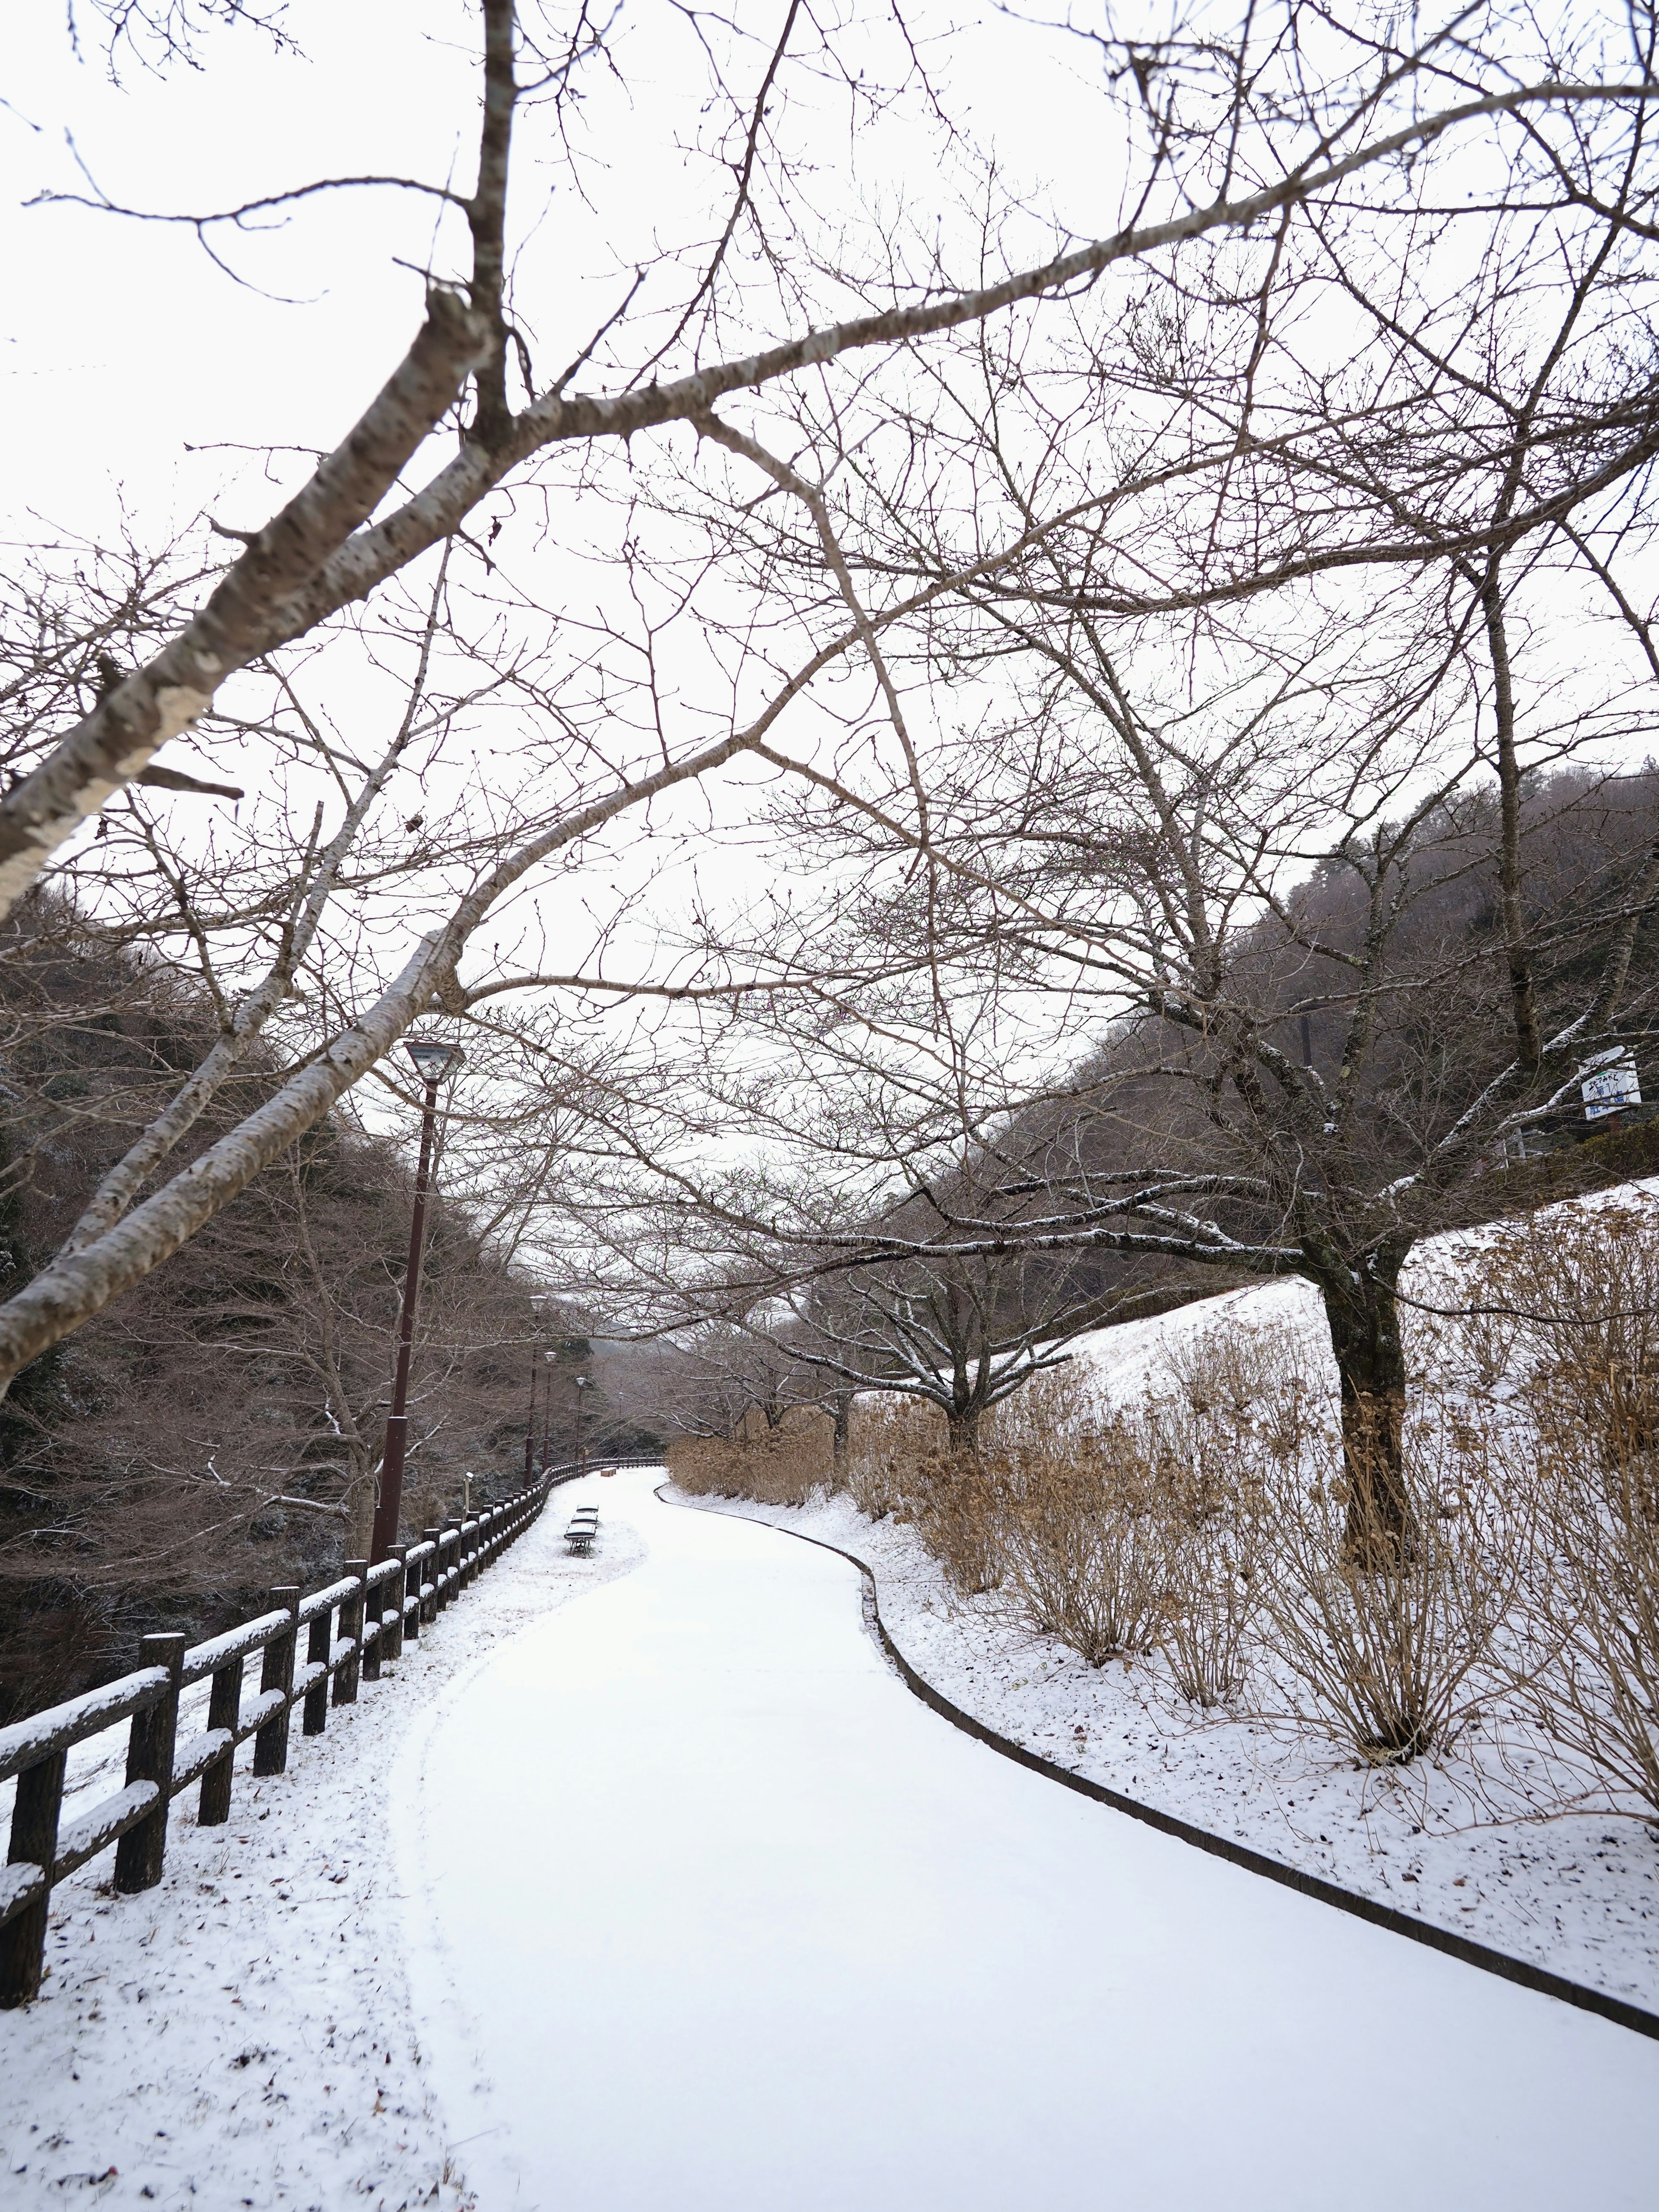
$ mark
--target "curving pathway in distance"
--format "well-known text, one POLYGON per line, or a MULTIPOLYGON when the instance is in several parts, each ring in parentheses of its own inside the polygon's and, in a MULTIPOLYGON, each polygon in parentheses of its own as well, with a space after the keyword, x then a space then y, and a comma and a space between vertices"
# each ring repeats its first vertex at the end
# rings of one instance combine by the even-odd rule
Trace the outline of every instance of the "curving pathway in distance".
POLYGON ((865 1627, 856 1570, 775 1529, 659 1502, 659 1472, 632 1471, 556 1492, 537 1542, 552 1543, 576 1503, 638 1528, 649 1554, 635 1571, 531 1625, 434 1705, 394 1776, 392 1817, 405 1887, 416 2015, 459 2166, 487 2212, 1536 2212, 1653 2206, 1659 2162, 1659 2045, 1307 1900, 1060 1789, 947 1726, 902 1687, 865 1627))

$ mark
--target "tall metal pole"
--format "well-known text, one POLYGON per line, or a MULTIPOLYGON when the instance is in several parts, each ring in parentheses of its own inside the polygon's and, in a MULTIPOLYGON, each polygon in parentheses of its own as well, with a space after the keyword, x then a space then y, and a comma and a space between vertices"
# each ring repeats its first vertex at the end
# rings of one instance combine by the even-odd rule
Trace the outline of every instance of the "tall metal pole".
POLYGON ((550 1464, 550 1420, 553 1392, 551 1366, 556 1355, 550 1351, 542 1354, 544 1364, 540 1469, 544 1475, 550 1464))
POLYGON ((533 1480, 533 1455, 536 1411, 536 1386, 538 1354, 532 1351, 529 1411, 525 1451, 524 1477, 526 1487, 533 1480))
POLYGON ((441 1067, 427 1075, 420 1151, 399 1326, 398 1346, 392 1405, 386 1423, 379 1489, 371 1545, 371 1564, 387 1558, 398 1536, 407 1437, 407 1399, 416 1312, 417 1306, 439 1082, 443 1071, 441 1067))

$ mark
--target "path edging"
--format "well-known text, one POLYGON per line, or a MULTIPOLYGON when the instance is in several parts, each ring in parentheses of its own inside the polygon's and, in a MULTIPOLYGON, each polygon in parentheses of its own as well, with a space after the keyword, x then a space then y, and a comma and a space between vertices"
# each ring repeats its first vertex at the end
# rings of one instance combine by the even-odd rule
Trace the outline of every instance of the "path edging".
MULTIPOLYGON (((881 1616, 876 1571, 863 1559, 820 1538, 745 1515, 726 1513, 728 1516, 781 1533, 835 1553, 857 1568, 866 1582, 871 1616, 882 1647, 912 1692, 953 1726, 999 1753, 1072 1790, 1255 1875, 1502 1978, 1591 2013, 1650 2039, 1659 2039, 1659 2014, 1410 1915, 1215 1833, 1080 1775, 1000 1735, 957 1706, 921 1674, 897 1646, 881 1616)), ((672 1485, 665 1483, 655 1493, 664 1503, 682 1504, 664 1495, 672 1485)), ((703 1504, 686 1509, 721 1512, 719 1505, 703 1504)))

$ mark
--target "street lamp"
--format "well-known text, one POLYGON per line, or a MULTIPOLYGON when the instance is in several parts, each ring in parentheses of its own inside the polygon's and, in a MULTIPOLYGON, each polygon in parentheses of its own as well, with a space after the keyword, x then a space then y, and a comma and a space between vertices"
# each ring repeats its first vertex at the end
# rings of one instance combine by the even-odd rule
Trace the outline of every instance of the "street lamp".
MULTIPOLYGON (((537 1395, 537 1379, 542 1363, 536 1349, 532 1348, 529 1411, 525 1453, 525 1482, 527 1488, 533 1480, 537 1395)), ((532 1312, 532 1325, 538 1335, 544 1322, 545 1308, 548 1302, 546 1294, 532 1293, 529 1299, 532 1312)))
POLYGON ((579 1462, 580 1474, 585 1478, 586 1471, 586 1445, 584 1418, 586 1400, 585 1394, 591 1386, 591 1377, 579 1374, 574 1379, 575 1388, 578 1395, 576 1406, 579 1462))
POLYGON ((399 1326, 398 1352, 392 1406, 386 1424, 371 1546, 371 1560, 376 1563, 386 1558, 398 1538, 407 1441, 407 1394, 423 1249, 426 1207, 430 1180, 439 1085, 444 1078, 459 1066, 464 1056, 459 1047, 429 1039, 412 1039, 405 1046, 425 1088, 421 1142, 399 1326))
POLYGON ((551 1415, 554 1389, 554 1377, 551 1370, 556 1366, 557 1355, 552 1349, 543 1352, 544 1379, 543 1415, 540 1459, 541 1474, 545 1476, 549 1468, 550 1454, 551 1415))

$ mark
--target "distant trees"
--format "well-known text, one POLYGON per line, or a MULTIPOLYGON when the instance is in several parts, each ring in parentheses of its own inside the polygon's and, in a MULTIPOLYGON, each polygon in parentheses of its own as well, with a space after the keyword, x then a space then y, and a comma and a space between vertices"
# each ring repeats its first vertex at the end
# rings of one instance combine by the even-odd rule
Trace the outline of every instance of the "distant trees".
MULTIPOLYGON (((40 1703, 95 1680, 158 1620, 210 1624, 288 1577, 316 1582, 364 1544, 381 1443, 408 1226, 410 1173, 398 1146, 335 1115, 319 1126, 131 1297, 23 1370, 0 1420, 0 1708, 40 1703)), ((13 1281, 77 1218, 162 1100, 212 1045, 217 1021, 211 999, 110 942, 59 900, 33 900, 27 940, 14 928, 0 971, 0 1243, 13 1281)), ((518 1480, 532 1323, 529 1286, 440 1188, 429 1233, 411 1410, 410 1522, 417 1527, 458 1505, 468 1471, 479 1497, 518 1480)), ((181 1146, 186 1158, 282 1079, 269 1048, 255 1044, 181 1146)))

